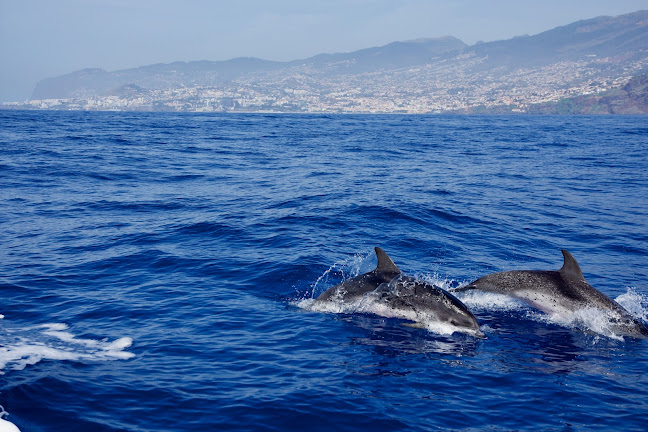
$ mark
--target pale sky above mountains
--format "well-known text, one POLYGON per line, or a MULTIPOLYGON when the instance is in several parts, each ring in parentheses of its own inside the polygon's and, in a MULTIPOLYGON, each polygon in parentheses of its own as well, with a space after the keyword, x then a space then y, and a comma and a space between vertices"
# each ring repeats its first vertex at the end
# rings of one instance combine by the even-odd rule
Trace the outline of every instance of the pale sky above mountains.
POLYGON ((618 15, 648 8, 648 0, 325 0, 314 1, 292 0, 34 0, 0 0, 0 101, 21 101, 29 98, 36 83, 42 79, 92 67, 115 70, 157 63, 199 60, 225 60, 246 55, 271 60, 293 60, 323 53, 346 52, 402 40, 452 35, 468 43, 505 39, 524 34, 534 34, 576 21, 603 15, 618 15))

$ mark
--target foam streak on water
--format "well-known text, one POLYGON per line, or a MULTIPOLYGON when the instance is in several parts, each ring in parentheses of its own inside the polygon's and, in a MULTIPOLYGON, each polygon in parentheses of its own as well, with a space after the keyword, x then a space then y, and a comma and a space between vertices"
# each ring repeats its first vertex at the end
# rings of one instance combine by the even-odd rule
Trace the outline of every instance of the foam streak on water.
POLYGON ((4 346, 0 347, 0 371, 7 369, 20 370, 44 360, 95 361, 103 361, 113 359, 131 359, 135 354, 123 350, 132 345, 132 339, 128 337, 123 337, 113 341, 79 338, 67 331, 68 326, 60 323, 48 324, 26 327, 14 327, 9 324, 4 323, 0 331, 4 346))
POLYGON ((476 315, 485 338, 430 325, 426 330, 404 326, 404 317, 379 316, 369 297, 355 307, 323 313, 297 307, 340 281, 375 268, 374 246, 382 247, 404 273, 451 290, 494 271, 529 269, 556 270, 563 264, 560 249, 568 249, 578 261, 589 283, 646 321, 648 288, 648 130, 645 117, 417 116, 35 112, 0 110, 0 313, 0 403, 21 431, 53 432, 354 431, 644 431, 648 410, 648 342, 609 333, 595 310, 567 319, 546 315, 510 298, 461 292, 461 298, 476 315))

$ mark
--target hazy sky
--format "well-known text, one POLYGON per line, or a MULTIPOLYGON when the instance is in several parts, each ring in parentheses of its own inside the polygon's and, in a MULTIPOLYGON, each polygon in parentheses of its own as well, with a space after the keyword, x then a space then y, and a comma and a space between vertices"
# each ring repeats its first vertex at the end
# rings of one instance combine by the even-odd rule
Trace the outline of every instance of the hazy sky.
POLYGON ((41 79, 92 67, 115 70, 162 62, 201 60, 223 60, 243 56, 252 56, 270 60, 288 60, 304 58, 320 53, 346 52, 400 40, 451 35, 469 43, 504 39, 523 34, 534 34, 579 20, 602 15, 616 15, 648 8, 648 0, 343 0, 0 0, 0 101, 20 101, 28 99, 36 83, 41 79))

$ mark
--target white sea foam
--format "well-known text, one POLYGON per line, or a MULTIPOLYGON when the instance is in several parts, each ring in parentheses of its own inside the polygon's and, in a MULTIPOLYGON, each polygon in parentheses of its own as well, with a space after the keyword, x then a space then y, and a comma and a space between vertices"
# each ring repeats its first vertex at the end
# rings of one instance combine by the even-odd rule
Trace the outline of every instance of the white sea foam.
POLYGON ((56 323, 25 327, 13 327, 5 322, 0 329, 0 373, 7 369, 22 370, 27 366, 35 364, 43 360, 100 361, 133 358, 134 354, 124 350, 132 345, 132 339, 128 337, 123 337, 111 342, 105 339, 101 340, 82 338, 78 338, 68 330, 68 325, 56 323))
POLYGON ((615 298, 615 301, 625 308, 632 316, 644 322, 648 322, 648 296, 637 293, 634 288, 627 288, 627 292, 615 298))
POLYGON ((527 316, 531 319, 540 322, 553 324, 570 329, 576 329, 608 337, 612 339, 623 341, 625 336, 617 333, 613 326, 613 319, 617 318, 613 312, 596 308, 585 308, 566 314, 545 314, 541 312, 533 311, 528 311, 527 316))

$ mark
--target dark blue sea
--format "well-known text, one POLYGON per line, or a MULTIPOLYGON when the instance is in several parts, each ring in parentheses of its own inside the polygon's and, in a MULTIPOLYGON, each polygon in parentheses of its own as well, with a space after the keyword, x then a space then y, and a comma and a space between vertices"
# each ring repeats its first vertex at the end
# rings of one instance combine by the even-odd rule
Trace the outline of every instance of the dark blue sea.
POLYGON ((646 322, 648 310, 648 117, 621 117, 200 114, 0 111, 0 352, 0 403, 22 432, 153 431, 648 431, 648 341, 604 333, 594 321, 587 325, 558 322, 516 300, 484 295, 460 296, 476 315, 485 337, 412 328, 397 319, 359 313, 324 313, 305 307, 312 298, 341 280, 375 268, 374 246, 381 246, 404 272, 450 290, 494 271, 522 269, 556 270, 562 266, 562 248, 576 257, 588 282, 646 322))

